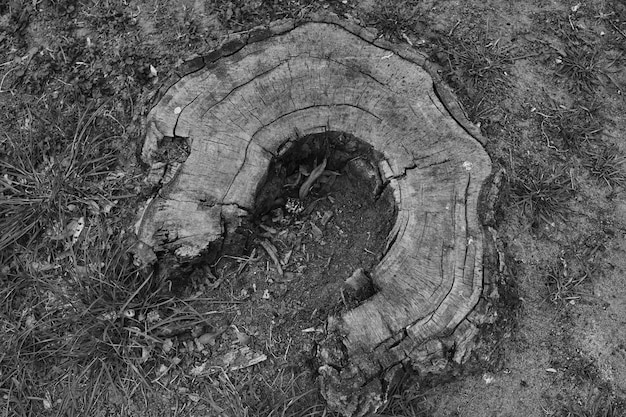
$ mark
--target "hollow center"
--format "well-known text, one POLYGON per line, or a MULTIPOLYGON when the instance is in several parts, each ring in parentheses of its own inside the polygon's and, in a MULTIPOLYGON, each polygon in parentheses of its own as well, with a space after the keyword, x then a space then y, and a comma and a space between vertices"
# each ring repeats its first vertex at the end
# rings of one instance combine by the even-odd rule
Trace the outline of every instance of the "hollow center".
POLYGON ((386 239, 395 221, 396 207, 392 194, 382 181, 377 167, 383 156, 365 142, 353 136, 338 131, 303 136, 294 142, 272 162, 265 181, 258 189, 253 212, 249 221, 238 229, 235 236, 228 237, 224 246, 224 264, 229 260, 252 259, 233 281, 233 291, 258 302, 254 310, 262 314, 249 317, 251 321, 263 320, 262 316, 288 311, 287 315, 280 314, 287 332, 296 332, 325 320, 327 316, 355 306, 375 292, 375 288, 363 283, 350 286, 345 283, 358 269, 363 270, 365 276, 381 259, 384 254, 386 239))
POLYGON ((396 205, 390 187, 385 187, 377 167, 383 156, 365 142, 342 132, 328 132, 302 137, 289 145, 271 164, 264 183, 257 190, 254 210, 236 231, 226 236, 219 255, 180 270, 189 286, 214 300, 222 300, 232 306, 214 314, 214 321, 223 321, 223 327, 233 326, 253 338, 255 345, 299 368, 313 358, 315 341, 321 334, 316 331, 329 316, 353 308, 376 292, 367 274, 384 256, 386 241, 396 217, 396 205))

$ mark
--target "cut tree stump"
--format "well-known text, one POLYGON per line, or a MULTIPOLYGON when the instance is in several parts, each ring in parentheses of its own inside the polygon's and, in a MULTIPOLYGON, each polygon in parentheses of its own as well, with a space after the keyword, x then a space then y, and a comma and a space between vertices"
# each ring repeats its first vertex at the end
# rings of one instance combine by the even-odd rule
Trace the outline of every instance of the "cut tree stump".
POLYGON ((267 177, 270 162, 286 152, 298 137, 326 131, 346 132, 364 140, 385 156, 378 169, 388 188, 392 187, 398 214, 383 258, 370 275, 377 293, 340 317, 328 317, 326 340, 319 349, 321 390, 330 406, 348 416, 363 416, 382 406, 397 371, 406 365, 422 373, 442 371, 450 362, 463 363, 482 322, 489 319, 487 295, 495 287, 484 274, 483 261, 492 239, 478 215, 493 198, 482 198, 481 189, 486 187, 491 171, 490 159, 481 145, 477 128, 467 121, 449 90, 440 82, 432 65, 408 45, 398 46, 377 39, 373 32, 330 16, 297 25, 287 20, 225 44, 222 48, 185 65, 185 70, 166 85, 148 116, 142 158, 150 167, 150 179, 160 190, 141 212, 137 233, 140 242, 136 255, 154 261, 153 253, 172 252, 182 258, 193 258, 207 251, 252 212, 257 191, 267 177))

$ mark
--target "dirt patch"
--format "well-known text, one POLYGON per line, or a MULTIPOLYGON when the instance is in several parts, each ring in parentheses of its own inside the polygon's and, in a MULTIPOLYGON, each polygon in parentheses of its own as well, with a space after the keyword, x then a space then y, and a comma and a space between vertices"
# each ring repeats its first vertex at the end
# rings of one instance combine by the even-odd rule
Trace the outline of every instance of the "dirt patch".
MULTIPOLYGON (((134 211, 150 192, 141 187, 142 173, 133 156, 142 139, 141 124, 157 85, 184 62, 215 48, 224 37, 282 17, 298 18, 318 9, 330 9, 349 20, 378 28, 382 37, 411 45, 441 65, 441 73, 455 89, 472 121, 480 124, 487 151, 505 179, 497 226, 521 307, 506 318, 517 321, 511 332, 494 333, 498 354, 454 380, 431 386, 409 383, 396 392, 384 415, 470 416, 623 415, 626 380, 624 337, 624 233, 626 229, 623 158, 626 8, 622 1, 448 1, 444 0, 367 2, 341 1, 208 2, 116 1, 97 2, 13 1, 0 5, 0 105, 3 109, 0 156, 4 164, 26 163, 3 174, 0 204, 9 221, 15 202, 48 203, 45 213, 38 209, 25 236, 3 226, 3 243, 17 241, 0 252, 0 394, 15 415, 105 414, 126 415, 332 415, 317 394, 313 362, 318 327, 326 317, 358 302, 342 284, 357 269, 375 266, 384 248, 385 222, 393 223, 393 210, 381 198, 369 198, 342 166, 327 168, 342 175, 327 177, 327 190, 319 180, 303 201, 304 212, 273 211, 277 199, 298 196, 299 186, 277 194, 261 189, 257 216, 226 242, 223 256, 178 269, 188 299, 175 298, 159 275, 153 284, 132 268, 125 254, 134 211), (76 146, 107 154, 112 143, 119 152, 99 166, 97 154, 71 159, 76 146), (81 217, 85 226, 78 240, 72 238, 81 217), (102 109, 90 123, 79 123, 97 108, 102 109), (545 210, 534 210, 545 197, 545 210), (66 173, 84 173, 63 180, 66 173)), ((295 164, 309 174, 327 156, 322 148, 295 164)), ((275 164, 267 184, 292 177, 297 171, 275 164)), ((175 142, 165 160, 183 160, 187 151, 175 142)))
POLYGON ((342 303, 346 309, 354 304, 352 295, 345 293, 345 282, 358 268, 368 272, 383 256, 387 237, 395 218, 395 206, 390 192, 384 189, 376 167, 379 158, 369 146, 355 138, 337 132, 303 137, 271 167, 267 180, 258 193, 252 223, 238 230, 237 235, 246 237, 243 243, 236 237, 225 245, 224 256, 241 256, 254 250, 265 259, 271 254, 264 274, 259 271, 237 278, 235 291, 266 296, 263 302, 272 310, 274 302, 296 306, 298 311, 293 311, 289 326, 294 329, 312 326, 311 321, 338 313, 342 303))
MULTIPOLYGON (((203 366, 202 375, 217 373, 217 364, 243 369, 260 361, 254 372, 270 380, 281 368, 297 375, 308 374, 301 382, 311 389, 315 388, 317 342, 323 339, 327 318, 353 308, 376 292, 366 275, 382 258, 389 245, 388 236, 395 220, 396 207, 391 190, 382 183, 377 167, 382 157, 368 144, 353 136, 338 131, 300 137, 271 164, 267 177, 257 193, 254 211, 234 233, 226 236, 219 255, 208 256, 215 262, 190 265, 160 264, 162 274, 175 283, 173 290, 184 297, 197 292, 210 294, 217 299, 235 300, 237 308, 226 314, 213 314, 204 328, 192 330, 191 337, 208 343, 180 345, 177 354, 187 354, 198 350, 211 359, 193 366, 203 366), (240 354, 242 347, 249 347, 243 364, 219 363, 219 358, 240 354)), ((230 375, 234 384, 239 387, 250 375, 247 370, 230 375)), ((247 389, 257 392, 265 386, 262 380, 246 383, 247 389)), ((262 398, 250 398, 244 405, 254 408, 261 406, 262 398)))

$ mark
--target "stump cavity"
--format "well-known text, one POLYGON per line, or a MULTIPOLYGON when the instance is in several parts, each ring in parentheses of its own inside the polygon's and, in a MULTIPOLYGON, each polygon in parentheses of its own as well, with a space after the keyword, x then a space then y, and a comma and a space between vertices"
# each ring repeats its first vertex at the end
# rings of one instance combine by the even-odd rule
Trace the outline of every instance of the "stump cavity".
POLYGON ((141 257, 153 261, 157 253, 172 253, 181 259, 193 259, 214 247, 231 244, 228 239, 250 219, 271 229, 274 222, 291 221, 314 203, 322 214, 333 207, 332 194, 338 181, 356 181, 373 204, 387 204, 389 230, 371 267, 357 268, 340 278, 343 289, 353 288, 356 301, 328 316, 325 339, 317 349, 321 389, 330 406, 348 416, 362 416, 378 409, 386 400, 387 391, 398 371, 407 366, 421 373, 440 372, 450 362, 463 363, 481 324, 487 318, 483 258, 489 243, 478 213, 481 190, 491 172, 491 164, 472 125, 463 116, 449 91, 438 81, 425 58, 409 48, 385 43, 366 30, 329 17, 297 26, 287 22, 258 31, 188 65, 187 73, 171 84, 149 114, 142 157, 150 167, 150 179, 160 190, 142 211, 137 230, 141 257), (163 143, 178 143, 185 152, 171 152, 175 157, 164 158, 163 143))

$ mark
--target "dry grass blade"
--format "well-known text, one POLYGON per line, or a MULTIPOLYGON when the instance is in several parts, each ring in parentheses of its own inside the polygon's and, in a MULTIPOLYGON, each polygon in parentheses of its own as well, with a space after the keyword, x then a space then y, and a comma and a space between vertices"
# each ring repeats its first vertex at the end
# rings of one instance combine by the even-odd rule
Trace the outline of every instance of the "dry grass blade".
POLYGON ((213 415, 223 415, 241 417, 246 417, 250 416, 248 407, 246 407, 242 401, 240 393, 234 385, 226 373, 222 371, 217 378, 208 378, 210 383, 207 384, 206 395, 204 399, 208 404, 213 415))
POLYGON ((580 275, 572 275, 563 264, 552 268, 547 275, 547 284, 550 294, 550 301, 555 304, 562 304, 574 302, 582 298, 586 294, 581 288, 589 276, 586 272, 580 275))
POLYGON ((431 407, 427 400, 427 395, 428 391, 420 384, 419 380, 416 376, 406 372, 390 393, 388 402, 374 417, 382 417, 401 416, 410 417, 427 417, 431 415, 431 407))
POLYGON ((331 417, 340 415, 329 410, 320 395, 318 387, 310 372, 296 373, 282 368, 278 373, 271 378, 264 376, 260 377, 263 389, 261 394, 249 406, 249 415, 256 417, 331 417))

